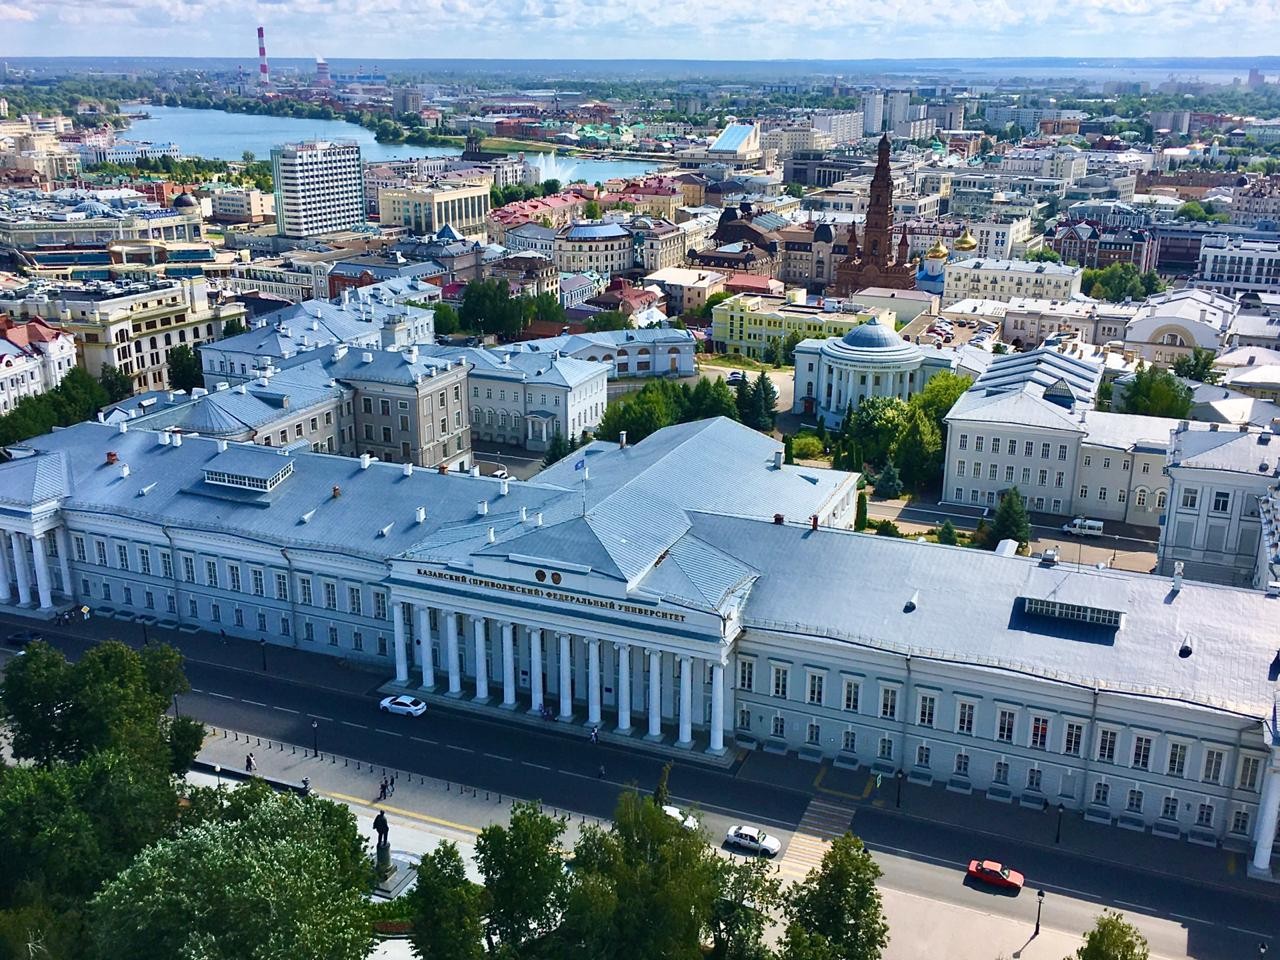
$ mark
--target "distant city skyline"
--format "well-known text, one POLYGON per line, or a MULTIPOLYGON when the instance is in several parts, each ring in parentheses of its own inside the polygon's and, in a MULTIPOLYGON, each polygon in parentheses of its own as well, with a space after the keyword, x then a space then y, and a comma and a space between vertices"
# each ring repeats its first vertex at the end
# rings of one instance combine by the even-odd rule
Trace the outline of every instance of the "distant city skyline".
POLYGON ((616 0, 501 0, 477 5, 458 0, 378 0, 368 3, 273 0, 261 3, 161 0, 119 0, 108 5, 81 0, 0 0, 1 56, 161 56, 254 57, 258 24, 266 26, 268 54, 277 57, 368 58, 372 61, 436 56, 533 59, 634 57, 643 50, 657 57, 690 60, 1076 56, 1101 57, 1267 55, 1273 48, 1267 41, 1280 31, 1280 1, 1223 0, 1201 5, 1185 0, 1084 0, 1067 8, 965 0, 930 7, 901 0, 834 0, 830 3, 734 8, 732 30, 724 30, 725 16, 684 0, 662 0, 642 5, 616 0))

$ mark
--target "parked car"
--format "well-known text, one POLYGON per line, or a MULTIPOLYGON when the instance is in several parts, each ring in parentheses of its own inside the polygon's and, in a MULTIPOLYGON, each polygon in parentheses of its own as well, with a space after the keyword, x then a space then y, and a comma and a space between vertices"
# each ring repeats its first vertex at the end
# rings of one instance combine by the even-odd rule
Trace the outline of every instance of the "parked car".
POLYGON ((496 479, 509 479, 509 473, 505 466, 499 465, 493 472, 491 476, 496 479))
POLYGON ((22 630, 9 635, 7 639, 9 645, 18 648, 24 648, 31 643, 43 640, 43 636, 39 633, 32 630, 22 630))
POLYGON ((379 709, 384 712, 417 717, 422 715, 426 709, 425 702, 406 695, 385 697, 381 702, 379 709))
POLYGON ((685 829, 691 831, 697 831, 700 827, 699 821, 692 815, 676 806, 667 804, 662 806, 663 812, 677 822, 685 829))
POLYGON ((742 825, 735 825, 730 827, 726 833, 725 844, 730 847, 749 853, 764 855, 773 858, 781 851, 781 844, 778 839, 767 834, 760 828, 742 825))
POLYGON ((734 386, 740 383, 747 383, 746 373, 741 370, 732 370, 727 376, 726 381, 729 386, 734 386))
POLYGON ((967 876, 978 882, 984 883, 1002 889, 1019 890, 1023 887, 1025 880, 1024 875, 996 861, 974 859, 970 861, 967 871, 967 876))
POLYGON ((1062 531, 1068 534, 1086 537, 1100 536, 1103 532, 1103 522, 1096 520, 1092 520, 1081 517, 1077 517, 1069 523, 1062 526, 1062 531))

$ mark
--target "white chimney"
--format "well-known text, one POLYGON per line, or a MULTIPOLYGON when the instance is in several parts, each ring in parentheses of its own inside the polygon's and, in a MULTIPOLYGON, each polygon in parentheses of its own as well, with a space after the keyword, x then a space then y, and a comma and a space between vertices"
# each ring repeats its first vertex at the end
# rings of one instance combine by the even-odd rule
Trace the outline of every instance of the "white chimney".
POLYGON ((535 516, 535 525, 539 527, 543 525, 543 516, 542 512, 537 512, 535 516))
POLYGON ((180 447, 182 444, 182 433, 172 433, 172 446, 176 447, 180 447))
POLYGON ((169 433, 165 431, 161 431, 158 436, 160 445, 165 446, 169 446, 171 438, 169 433))
POLYGON ((130 469, 128 464, 121 464, 120 467, 119 474, 122 479, 127 478, 130 474, 130 469))
POLYGON ((473 465, 470 469, 470 475, 473 477, 479 477, 481 474, 479 465, 473 465))
POLYGON ((527 517, 528 512, 526 506, 522 506, 520 509, 520 518, 521 522, 527 522, 527 517))
POLYGON ((128 432, 128 427, 127 422, 121 421, 118 425, 118 434, 124 434, 128 432))
POLYGON ((489 526, 487 534, 487 541, 490 543, 494 543, 496 538, 495 535, 495 527, 489 526))
POLYGON ((403 477, 410 477, 413 475, 414 469, 412 462, 407 462, 403 464, 402 473, 403 477))
POLYGON ((781 469, 784 464, 784 451, 778 450, 780 451, 775 451, 774 458, 774 469, 781 469))
POLYGON ((619 432, 619 445, 620 449, 625 449, 627 446, 627 433, 625 430, 619 432))
POLYGON ((1174 569, 1172 589, 1173 593, 1178 593, 1182 589, 1183 581, 1183 572, 1184 566, 1182 561, 1176 561, 1174 565, 1174 569))
POLYGON ((228 447, 228 442, 224 439, 219 439, 217 442, 217 446, 218 452, 223 452, 227 451, 228 447))
POLYGON ((373 459, 371 455, 366 453, 360 455, 360 469, 364 471, 368 469, 373 459))
POLYGON ((373 353, 369 351, 362 352, 362 363, 367 364, 372 363, 374 359, 373 353))
POLYGON ((415 518, 417 523, 420 524, 424 523, 426 518, 426 507, 420 506, 415 509, 415 518))
POLYGON ((417 345, 411 345, 404 351, 404 355, 407 362, 412 364, 418 362, 418 349, 417 345))
POLYGON ((335 360, 344 358, 348 350, 347 344, 343 343, 339 343, 335 347, 333 354, 335 360))
POLYGON ((505 496, 509 494, 509 479, 503 478, 500 482, 500 495, 505 496))
POLYGON ((489 512, 488 507, 488 501, 482 500, 477 502, 477 512, 479 516, 485 516, 489 512))

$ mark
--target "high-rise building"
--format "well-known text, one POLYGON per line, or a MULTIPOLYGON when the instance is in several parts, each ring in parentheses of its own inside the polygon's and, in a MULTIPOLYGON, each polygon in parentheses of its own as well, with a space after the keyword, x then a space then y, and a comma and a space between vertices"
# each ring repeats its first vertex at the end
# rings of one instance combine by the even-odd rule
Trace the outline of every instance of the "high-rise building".
POLYGON ((880 91, 872 91, 862 96, 863 131, 865 135, 872 135, 879 134, 883 128, 884 112, 884 94, 880 91))
POLYGON ((365 222, 363 176, 359 146, 355 141, 311 141, 283 145, 272 149, 272 167, 275 189, 277 232, 280 236, 300 238, 356 227, 365 222))
POLYGON ((911 118, 910 113, 911 92, 907 90, 888 91, 886 104, 887 114, 887 129, 892 130, 899 124, 911 118))

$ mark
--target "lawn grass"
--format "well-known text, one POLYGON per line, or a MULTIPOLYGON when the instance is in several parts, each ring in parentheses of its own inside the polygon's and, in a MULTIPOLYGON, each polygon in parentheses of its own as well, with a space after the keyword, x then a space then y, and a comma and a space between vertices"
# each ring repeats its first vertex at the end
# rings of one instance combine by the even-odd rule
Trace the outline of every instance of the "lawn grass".
POLYGON ((786 366, 779 368, 740 354, 699 354, 696 358, 697 362, 704 365, 736 369, 756 371, 788 370, 793 368, 786 366))

